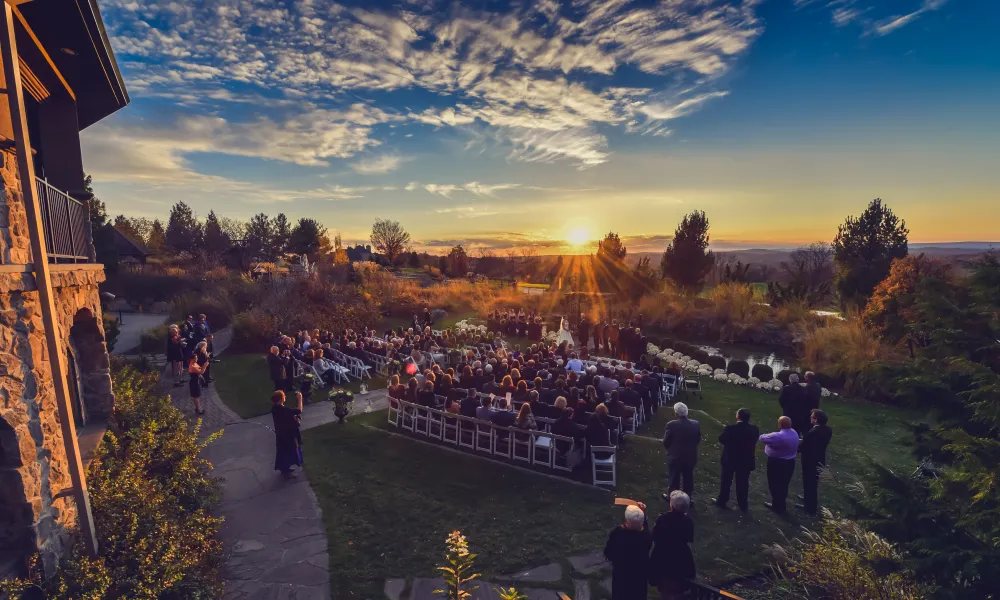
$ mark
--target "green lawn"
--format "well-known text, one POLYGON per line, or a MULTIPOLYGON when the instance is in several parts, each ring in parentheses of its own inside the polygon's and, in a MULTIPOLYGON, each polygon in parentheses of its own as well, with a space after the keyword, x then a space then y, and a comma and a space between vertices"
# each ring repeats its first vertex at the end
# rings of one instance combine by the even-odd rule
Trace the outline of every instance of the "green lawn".
MULTIPOLYGON (((306 463, 310 481, 322 505, 330 543, 330 569, 341 576, 335 578, 335 597, 375 597, 386 577, 433 576, 447 533, 456 527, 466 534, 487 578, 602 548, 609 529, 621 518, 622 509, 611 506, 612 495, 524 472, 474 456, 457 454, 359 426, 362 421, 386 429, 384 411, 356 418, 346 426, 329 425, 305 432, 306 463)), ((762 504, 768 499, 763 461, 751 481, 751 515, 745 518, 737 511, 720 511, 708 503, 718 490, 719 465, 717 435, 739 407, 749 407, 762 431, 770 431, 778 416, 777 395, 706 381, 704 396, 688 400, 694 417, 701 421, 704 435, 695 485, 696 556, 701 577, 717 582, 760 571, 766 562, 762 547, 794 536, 812 520, 793 510, 784 519, 767 511, 762 504)), ((912 468, 904 420, 916 416, 893 408, 829 399, 824 404, 835 432, 829 455, 836 480, 821 483, 821 501, 836 509, 846 509, 847 492, 841 489, 865 471, 869 459, 901 470, 912 468)), ((660 494, 666 490, 664 452, 658 439, 673 411, 662 408, 639 438, 633 438, 620 455, 618 495, 645 501, 655 516, 663 506, 660 494)), ((791 493, 801 493, 801 479, 797 470, 791 493)))
MULTIPOLYGON (((226 405, 244 419, 267 414, 271 409, 270 397, 273 387, 268 372, 266 360, 263 354, 234 354, 226 353, 222 355, 222 362, 212 366, 212 373, 217 390, 226 405)), ((371 381, 365 381, 370 389, 380 389, 386 386, 385 378, 375 375, 371 381)), ((331 389, 327 387, 313 394, 312 401, 326 400, 325 394, 331 389)), ((352 379, 349 385, 340 386, 357 393, 361 382, 352 379)))

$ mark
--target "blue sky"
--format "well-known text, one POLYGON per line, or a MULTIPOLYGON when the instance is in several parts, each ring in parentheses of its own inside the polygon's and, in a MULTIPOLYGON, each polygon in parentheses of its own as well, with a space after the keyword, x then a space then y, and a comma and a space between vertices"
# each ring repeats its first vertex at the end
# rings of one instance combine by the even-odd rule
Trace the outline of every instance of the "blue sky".
POLYGON ((697 208, 708 212, 716 247, 781 246, 831 239, 843 218, 880 196, 907 221, 914 241, 997 240, 1000 234, 1000 50, 996 38, 1000 2, 960 0, 594 0, 511 2, 359 2, 238 0, 177 2, 106 0, 100 6, 133 103, 83 134, 86 167, 111 212, 164 218, 173 202, 184 199, 202 216, 209 211, 244 219, 258 212, 315 217, 349 241, 365 239, 374 218, 393 217, 410 230, 418 247, 435 250, 460 242, 502 248, 527 245, 562 251, 587 251, 565 240, 618 231, 632 250, 662 250, 681 215, 697 208))

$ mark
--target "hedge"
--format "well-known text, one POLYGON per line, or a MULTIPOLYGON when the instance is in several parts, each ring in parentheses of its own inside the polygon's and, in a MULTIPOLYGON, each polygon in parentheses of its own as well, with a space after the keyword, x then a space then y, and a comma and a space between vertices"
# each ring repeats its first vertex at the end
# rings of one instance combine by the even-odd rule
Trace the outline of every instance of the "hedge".
POLYGON ((744 378, 748 378, 750 369, 748 362, 744 360, 729 360, 727 367, 727 372, 736 374, 744 378))
POLYGON ((765 382, 770 381, 775 378, 773 368, 765 364, 758 363, 754 365, 751 371, 751 375, 765 382))
POLYGON ((709 364, 712 367, 713 371, 719 369, 726 369, 727 363, 725 357, 718 355, 709 355, 706 360, 705 363, 709 364))
POLYGON ((789 381, 789 376, 794 373, 798 376, 800 384, 803 381, 802 374, 797 371, 793 370, 789 370, 785 369, 787 370, 782 370, 777 373, 776 378, 780 380, 784 385, 788 385, 789 381))

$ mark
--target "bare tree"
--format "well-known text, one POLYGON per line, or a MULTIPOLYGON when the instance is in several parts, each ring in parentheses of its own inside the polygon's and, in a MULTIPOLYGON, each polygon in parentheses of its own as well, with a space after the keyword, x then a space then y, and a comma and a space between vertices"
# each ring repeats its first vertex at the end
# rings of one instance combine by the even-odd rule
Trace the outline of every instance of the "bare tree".
POLYGON ((520 256, 521 268, 524 275, 530 278, 534 278, 540 261, 538 255, 537 249, 533 247, 522 247, 519 252, 520 256))
POLYGON ((401 226, 399 222, 388 219, 379 219, 374 222, 370 238, 373 246, 378 252, 385 256, 390 265, 394 264, 396 259, 405 249, 411 241, 410 234, 401 226))
POLYGON ((807 246, 799 248, 792 252, 788 261, 781 262, 781 270, 784 277, 790 280, 802 279, 804 283, 811 287, 816 287, 831 280, 833 276, 833 247, 828 243, 816 242, 807 246))

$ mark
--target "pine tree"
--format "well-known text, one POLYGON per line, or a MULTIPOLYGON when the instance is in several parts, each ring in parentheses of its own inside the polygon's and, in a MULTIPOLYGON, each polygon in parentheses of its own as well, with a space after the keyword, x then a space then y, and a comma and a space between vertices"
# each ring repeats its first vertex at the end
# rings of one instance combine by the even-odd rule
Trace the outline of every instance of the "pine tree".
POLYGON ((664 277, 672 281, 679 287, 693 293, 700 292, 714 265, 715 259, 713 252, 709 251, 709 221, 703 211, 694 211, 685 215, 676 230, 673 239, 665 251, 661 260, 661 269, 664 277))
POLYGON ((287 251, 294 254, 308 256, 312 263, 319 259, 323 245, 323 240, 326 236, 327 230, 316 220, 309 218, 301 218, 292 231, 287 246, 287 251))
POLYGON ((230 248, 232 241, 228 235, 223 230, 219 220, 214 211, 210 211, 204 224, 204 234, 203 247, 206 253, 213 258, 217 258, 230 248))
MULTIPOLYGON (((251 260, 260 260, 273 261, 281 254, 274 252, 275 246, 273 230, 271 221, 265 213, 259 213, 250 219, 247 225, 244 245, 245 251, 251 260)), ((284 251, 284 243, 280 250, 284 251)))
POLYGON ((848 216, 844 224, 840 225, 833 243, 836 268, 835 284, 843 302, 850 302, 863 307, 871 296, 875 288, 889 273, 893 260, 905 257, 908 252, 908 230, 905 225, 880 199, 874 199, 859 218, 848 216))
POLYGON ((175 253, 188 252, 194 254, 200 250, 202 239, 202 229, 191 208, 185 202, 179 201, 171 209, 165 236, 168 248, 175 253))
POLYGON ((280 212, 272 221, 270 229, 271 233, 270 243, 268 247, 268 254, 275 258, 279 257, 285 253, 291 236, 292 228, 285 214, 280 212))

